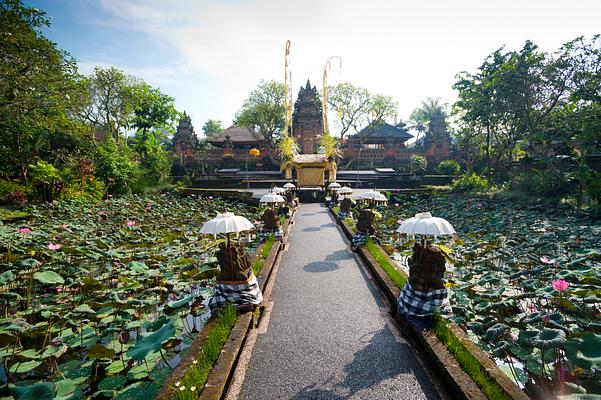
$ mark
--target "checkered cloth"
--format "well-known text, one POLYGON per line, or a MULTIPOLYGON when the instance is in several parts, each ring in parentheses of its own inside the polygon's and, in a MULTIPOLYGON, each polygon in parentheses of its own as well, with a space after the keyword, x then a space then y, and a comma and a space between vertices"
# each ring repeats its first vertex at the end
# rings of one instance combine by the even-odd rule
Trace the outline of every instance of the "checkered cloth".
POLYGON ((452 312, 448 298, 448 292, 446 288, 434 290, 429 292, 423 292, 412 289, 411 285, 407 281, 400 294, 398 300, 398 307, 399 313, 409 315, 420 317, 426 316, 430 316, 437 310, 444 315, 450 315, 452 312))
POLYGON ((338 215, 337 216, 340 221, 345 220, 347 218, 352 218, 352 214, 349 210, 349 212, 339 211, 338 215))
POLYGON ((235 306, 242 305, 259 305, 263 302, 263 297, 256 278, 253 273, 247 282, 243 281, 234 283, 218 283, 215 288, 213 297, 209 301, 209 306, 212 311, 225 306, 229 302, 235 306))
POLYGON ((358 246, 364 245, 366 240, 371 238, 372 241, 377 244, 381 244, 378 238, 374 236, 368 234, 368 233, 360 231, 357 231, 352 240, 352 246, 355 248, 360 247, 358 246))
POLYGON ((276 239, 281 240, 283 237, 283 232, 281 228, 276 228, 274 229, 262 229, 258 234, 259 237, 261 242, 266 240, 270 236, 275 236, 276 239))

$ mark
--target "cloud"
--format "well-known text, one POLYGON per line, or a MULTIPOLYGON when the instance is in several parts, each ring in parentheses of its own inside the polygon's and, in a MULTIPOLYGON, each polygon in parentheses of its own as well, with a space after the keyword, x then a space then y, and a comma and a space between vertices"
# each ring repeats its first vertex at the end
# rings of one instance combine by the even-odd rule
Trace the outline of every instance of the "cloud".
POLYGON ((167 2, 160 0, 101 0, 103 8, 135 29, 144 31, 154 39, 177 49, 181 57, 175 68, 141 71, 159 81, 163 79, 175 84, 180 73, 185 77, 196 72, 212 77, 219 86, 216 92, 202 94, 199 98, 204 105, 213 100, 224 107, 217 117, 226 120, 231 118, 249 91, 262 79, 282 79, 284 44, 287 39, 292 39, 292 72, 295 89, 303 85, 307 77, 320 87, 323 66, 328 57, 339 54, 343 60, 342 74, 331 73, 332 81, 349 81, 373 91, 392 96, 399 101, 400 115, 406 118, 425 96, 441 97, 451 103, 455 97, 452 86, 456 72, 476 69, 488 54, 506 43, 509 48, 519 48, 527 38, 552 51, 564 42, 582 34, 592 35, 597 26, 596 16, 601 8, 600 3, 588 0, 578 7, 567 7, 564 2, 534 0, 530 2, 511 0, 502 4, 477 0, 412 2, 381 0, 360 1, 338 0, 283 1, 279 0, 180 0, 167 2))

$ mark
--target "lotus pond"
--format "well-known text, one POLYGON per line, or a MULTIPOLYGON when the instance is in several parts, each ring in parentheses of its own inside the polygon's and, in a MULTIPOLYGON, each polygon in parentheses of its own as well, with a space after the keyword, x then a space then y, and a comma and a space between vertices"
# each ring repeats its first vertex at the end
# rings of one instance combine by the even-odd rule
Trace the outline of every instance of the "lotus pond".
MULTIPOLYGON (((209 316, 205 306, 211 295, 217 268, 212 254, 221 239, 199 237, 197 233, 205 221, 226 210, 245 216, 252 221, 258 219, 258 210, 242 202, 208 197, 185 196, 166 194, 113 199, 99 203, 63 202, 30 207, 24 210, 32 215, 30 220, 0 225, 0 312, 0 360, 1 397, 13 395, 16 399, 77 399, 84 398, 151 399, 209 316)), ((248 249, 252 254, 257 243, 248 239, 248 249)))
POLYGON ((434 215, 447 219, 458 232, 458 238, 443 244, 449 256, 447 279, 456 322, 466 329, 471 338, 495 359, 502 370, 535 397, 552 398, 548 393, 601 394, 601 237, 601 226, 592 224, 591 220, 568 209, 548 209, 542 205, 510 203, 490 198, 439 192, 431 194, 411 194, 387 193, 389 204, 378 208, 383 217, 378 220, 377 230, 384 247, 408 273, 406 259, 411 253, 413 242, 410 238, 395 238, 394 233, 400 222, 427 208, 434 215))

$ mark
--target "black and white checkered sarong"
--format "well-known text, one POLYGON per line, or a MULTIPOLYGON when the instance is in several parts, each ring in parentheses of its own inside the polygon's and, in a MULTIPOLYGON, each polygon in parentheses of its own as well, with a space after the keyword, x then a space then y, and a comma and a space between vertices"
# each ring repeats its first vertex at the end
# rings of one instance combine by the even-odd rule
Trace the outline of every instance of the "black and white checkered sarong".
POLYGON ((209 301, 209 306, 212 311, 216 309, 224 306, 229 302, 235 306, 240 305, 259 305, 262 303, 263 297, 256 278, 253 274, 247 283, 238 283, 234 284, 218 283, 215 288, 213 297, 209 301))
POLYGON ((283 236, 283 232, 281 228, 277 228, 275 229, 264 229, 259 232, 258 235, 261 242, 267 240, 269 236, 275 236, 276 239, 281 240, 283 236))
POLYGON ((435 311, 437 311, 444 315, 450 315, 452 312, 448 298, 448 292, 446 288, 434 290, 429 292, 423 292, 412 289, 412 288, 408 281, 404 286, 398 298, 398 307, 399 313, 420 317, 432 315, 435 311))
POLYGON ((374 243, 379 244, 380 244, 380 242, 378 238, 367 233, 361 231, 357 231, 354 236, 352 240, 352 246, 355 248, 364 245, 367 239, 371 239, 374 243))

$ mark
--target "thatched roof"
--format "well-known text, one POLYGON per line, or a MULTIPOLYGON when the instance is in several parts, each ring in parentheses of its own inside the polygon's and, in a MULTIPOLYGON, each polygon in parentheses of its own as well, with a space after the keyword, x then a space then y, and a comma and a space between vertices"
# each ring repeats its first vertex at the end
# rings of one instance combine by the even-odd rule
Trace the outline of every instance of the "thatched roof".
POLYGON ((256 131, 251 128, 233 125, 228 128, 220 132, 210 135, 207 139, 208 142, 215 143, 222 143, 226 141, 226 136, 229 136, 231 141, 234 143, 239 142, 259 142, 264 140, 256 131))

